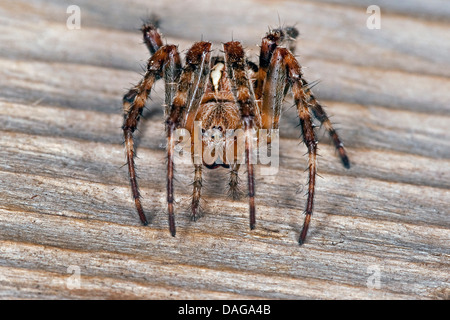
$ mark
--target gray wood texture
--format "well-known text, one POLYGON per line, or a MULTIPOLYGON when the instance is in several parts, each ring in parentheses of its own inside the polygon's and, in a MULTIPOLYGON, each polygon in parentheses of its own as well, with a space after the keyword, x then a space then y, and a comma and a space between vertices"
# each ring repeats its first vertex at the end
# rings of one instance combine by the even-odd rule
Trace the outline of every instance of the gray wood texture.
POLYGON ((245 0, 201 1, 7 1, 0 3, 0 298, 6 299, 260 299, 449 299, 450 181, 450 10, 446 1, 267 1, 245 0), (315 209, 307 242, 300 248, 296 242, 303 222, 307 159, 305 146, 299 143, 298 120, 289 98, 281 118, 280 165, 278 175, 256 177, 257 230, 249 231, 247 200, 231 201, 226 195, 226 171, 220 169, 205 172, 205 215, 195 223, 187 218, 194 168, 179 166, 176 173, 176 238, 169 235, 166 213, 164 139, 162 102, 164 94, 161 82, 156 86, 137 135, 138 154, 137 165, 144 209, 152 222, 147 228, 140 225, 131 196, 123 147, 121 97, 137 81, 149 55, 138 31, 142 19, 152 13, 158 14, 168 43, 177 43, 182 54, 200 38, 212 41, 218 54, 223 41, 242 40, 250 57, 256 62, 259 42, 269 26, 295 23, 302 33, 296 50, 308 81, 322 80, 313 91, 326 106, 345 144, 352 163, 350 171, 343 168, 326 134, 318 129, 320 154, 315 209), (373 3, 381 7, 381 30, 368 30, 366 8, 373 3), (81 30, 71 30, 66 26, 68 5, 75 4, 81 8, 81 30))

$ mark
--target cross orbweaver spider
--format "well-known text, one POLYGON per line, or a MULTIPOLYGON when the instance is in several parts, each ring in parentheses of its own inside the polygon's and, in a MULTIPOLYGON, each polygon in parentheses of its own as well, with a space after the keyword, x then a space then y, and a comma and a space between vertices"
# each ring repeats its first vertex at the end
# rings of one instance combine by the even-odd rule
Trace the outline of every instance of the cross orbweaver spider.
MULTIPOLYGON (((252 157, 253 143, 250 132, 260 129, 278 129, 281 107, 288 90, 292 91, 299 118, 303 141, 308 149, 309 161, 308 194, 304 222, 299 239, 300 245, 305 241, 312 214, 315 188, 317 143, 312 120, 312 115, 320 121, 331 137, 344 166, 349 169, 350 164, 344 148, 325 111, 311 92, 311 85, 303 78, 300 64, 294 56, 295 42, 299 32, 293 27, 272 29, 262 39, 258 65, 246 59, 242 45, 237 41, 231 41, 223 44, 224 57, 216 56, 211 57, 211 43, 203 41, 194 43, 187 52, 185 66, 182 67, 180 56, 176 45, 163 45, 161 36, 155 24, 144 24, 141 29, 145 43, 151 54, 143 79, 123 97, 124 113, 123 131, 125 139, 127 161, 133 197, 141 222, 146 226, 148 222, 141 204, 135 170, 133 136, 147 99, 155 82, 163 77, 165 84, 165 124, 167 136, 167 194, 168 214, 170 233, 175 237, 174 202, 174 148, 176 144, 174 133, 179 127, 194 133, 194 121, 201 121, 202 133, 213 129, 222 140, 226 136, 220 134, 224 129, 243 130, 245 137, 245 164, 247 169, 250 223, 250 230, 255 228, 254 171, 252 157)), ((202 187, 202 166, 212 169, 220 166, 230 168, 229 188, 232 195, 238 195, 238 172, 240 164, 232 158, 229 165, 216 163, 211 164, 201 163, 194 164, 195 169, 191 211, 194 219, 198 216, 202 187)), ((209 143, 211 136, 202 135, 201 139, 204 146, 209 143)))

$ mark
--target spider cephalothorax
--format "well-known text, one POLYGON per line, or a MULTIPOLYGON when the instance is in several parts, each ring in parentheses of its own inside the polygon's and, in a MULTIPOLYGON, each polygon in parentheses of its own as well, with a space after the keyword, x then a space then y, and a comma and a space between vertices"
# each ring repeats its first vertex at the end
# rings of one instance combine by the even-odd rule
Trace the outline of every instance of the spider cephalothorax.
POLYGON ((192 139, 191 153, 195 169, 191 210, 193 219, 198 216, 202 185, 202 167, 213 169, 220 167, 228 168, 230 172, 229 186, 231 195, 235 198, 239 195, 238 184, 238 171, 242 163, 246 166, 247 171, 251 229, 255 228, 254 153, 258 141, 253 132, 260 130, 278 130, 280 114, 284 98, 288 92, 292 91, 300 122, 303 140, 308 150, 309 160, 308 196, 303 227, 299 239, 300 245, 304 242, 308 229, 313 206, 317 166, 316 161, 317 145, 312 116, 318 119, 329 133, 345 167, 351 167, 342 143, 322 107, 311 92, 311 87, 302 76, 301 68, 293 53, 298 32, 294 27, 271 29, 262 40, 258 65, 246 59, 242 45, 237 41, 223 43, 223 57, 217 56, 211 57, 211 43, 203 41, 195 43, 187 52, 183 68, 176 45, 163 45, 160 34, 153 24, 145 24, 142 28, 145 43, 152 55, 148 62, 147 70, 142 80, 124 96, 124 122, 123 127, 132 192, 140 219, 144 225, 148 223, 141 204, 136 178, 134 159, 133 135, 147 99, 156 80, 163 78, 165 82, 165 118, 167 138, 167 197, 170 233, 175 236, 173 184, 174 160, 174 149, 177 142, 174 133, 181 128, 187 130, 191 136, 200 135, 201 151, 212 147, 212 160, 208 161, 204 159, 197 161, 195 138, 192 139), (243 138, 241 148, 244 161, 239 161, 239 147, 236 132, 240 132, 243 138))

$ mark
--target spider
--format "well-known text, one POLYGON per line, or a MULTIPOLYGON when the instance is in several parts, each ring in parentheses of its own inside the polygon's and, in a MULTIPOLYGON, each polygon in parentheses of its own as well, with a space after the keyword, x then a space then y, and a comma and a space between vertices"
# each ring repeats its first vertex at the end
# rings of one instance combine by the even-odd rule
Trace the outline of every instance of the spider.
MULTIPOLYGON (((141 29, 145 43, 151 55, 143 79, 123 96, 124 116, 123 130, 125 141, 126 154, 132 193, 138 214, 143 225, 148 224, 140 199, 134 161, 133 133, 136 129, 146 101, 155 82, 160 79, 165 79, 165 129, 167 136, 167 198, 169 227, 172 237, 176 234, 174 214, 174 148, 177 143, 174 133, 176 129, 183 128, 194 134, 194 121, 201 121, 203 148, 210 143, 213 135, 215 139, 226 139, 223 130, 243 130, 245 137, 245 165, 247 169, 250 229, 255 229, 255 180, 253 154, 254 142, 250 133, 260 129, 278 129, 281 109, 284 99, 288 92, 292 92, 299 119, 303 141, 307 147, 309 159, 308 169, 309 175, 305 217, 298 241, 300 245, 304 243, 312 215, 315 189, 317 144, 312 117, 314 116, 327 130, 336 148, 345 168, 350 168, 350 163, 343 145, 323 108, 311 91, 312 85, 303 78, 301 67, 294 55, 296 39, 299 33, 295 27, 270 29, 262 39, 258 65, 247 59, 240 41, 223 42, 223 56, 211 56, 211 42, 202 41, 194 43, 186 54, 184 68, 176 45, 164 44, 157 24, 145 23, 141 29), (204 134, 213 130, 216 134, 204 134)), ((199 214, 199 206, 202 190, 202 173, 203 167, 210 169, 221 167, 230 168, 229 189, 234 198, 238 198, 238 171, 241 165, 232 157, 227 164, 217 162, 211 164, 201 163, 194 164, 194 177, 191 210, 194 221, 199 214)))

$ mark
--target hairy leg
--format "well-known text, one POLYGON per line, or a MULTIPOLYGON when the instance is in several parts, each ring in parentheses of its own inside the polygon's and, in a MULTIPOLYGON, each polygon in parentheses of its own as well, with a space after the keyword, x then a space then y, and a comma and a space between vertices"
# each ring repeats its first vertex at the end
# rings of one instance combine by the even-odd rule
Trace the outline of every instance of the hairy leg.
POLYGON ((204 76, 209 68, 211 43, 207 42, 196 42, 189 50, 186 55, 186 64, 180 77, 179 84, 169 111, 166 123, 166 127, 168 140, 167 153, 168 160, 167 163, 167 198, 168 206, 169 226, 172 237, 176 234, 173 203, 174 202, 173 191, 173 181, 174 165, 173 161, 174 143, 173 134, 175 130, 184 124, 186 115, 191 110, 195 110, 197 104, 203 94, 207 77, 204 76))
POLYGON ((265 129, 279 129, 279 120, 285 94, 285 90, 288 85, 285 62, 282 56, 278 54, 279 55, 272 56, 266 75, 264 82, 261 105, 262 121, 262 127, 265 129))
POLYGON ((275 70, 281 68, 286 70, 286 79, 291 87, 297 109, 301 127, 303 140, 308 150, 308 155, 309 159, 308 166, 309 175, 308 188, 308 195, 305 213, 305 219, 299 240, 299 244, 304 243, 308 230, 313 209, 315 186, 315 179, 317 171, 317 163, 316 159, 317 151, 317 144, 307 98, 307 96, 303 89, 301 68, 297 61, 290 51, 284 48, 279 47, 274 52, 272 59, 272 65, 275 70))
POLYGON ((236 100, 240 108, 241 118, 243 124, 245 137, 245 148, 248 183, 249 206, 250 212, 250 229, 254 229, 255 225, 254 179, 253 152, 253 137, 252 130, 258 128, 260 123, 260 113, 251 87, 246 75, 246 63, 244 51, 240 43, 235 41, 224 43, 225 60, 228 76, 232 85, 232 90, 236 100))
MULTIPOLYGON (((305 219, 299 240, 299 244, 303 244, 305 240, 308 230, 313 209, 314 196, 315 190, 315 179, 317 171, 317 163, 316 159, 317 151, 317 143, 311 118, 310 113, 306 106, 296 99, 302 132, 303 140, 308 150, 309 159, 308 168, 309 172, 308 191, 308 195, 306 208, 305 213, 305 219)), ((297 91, 297 87, 295 84, 293 90, 297 91)), ((297 95, 295 92, 293 96, 297 95)))
POLYGON ((134 159, 135 153, 133 139, 133 133, 136 129, 146 101, 156 80, 162 77, 168 64, 173 64, 179 61, 179 56, 175 46, 163 46, 151 57, 148 63, 148 67, 143 79, 125 95, 123 102, 124 112, 124 123, 122 128, 124 133, 127 161, 131 186, 133 196, 138 213, 141 221, 146 226, 148 222, 144 214, 140 199, 140 194, 138 189, 134 159))
POLYGON ((307 97, 303 89, 301 78, 302 76, 301 69, 297 61, 291 53, 286 50, 278 50, 279 54, 284 57, 285 62, 288 72, 289 81, 291 82, 294 99, 297 109, 301 127, 303 140, 308 150, 308 154, 309 158, 308 167, 309 174, 307 203, 305 213, 305 218, 299 239, 299 243, 300 245, 304 243, 308 230, 313 209, 315 188, 315 181, 317 170, 317 143, 308 103, 307 97))
MULTIPOLYGON (((152 57, 163 45, 161 37, 154 23, 148 22, 150 23, 144 23, 140 30, 143 34, 143 40, 147 47, 152 57)), ((133 102, 136 96, 137 91, 133 87, 128 93, 124 95, 123 100, 124 105, 127 105, 127 108, 133 102)))
POLYGON ((238 173, 240 166, 241 165, 236 163, 231 165, 230 175, 229 186, 229 193, 233 200, 239 200, 241 196, 241 192, 239 188, 239 171, 238 173))
MULTIPOLYGON (((264 92, 262 104, 262 110, 266 112, 274 112, 269 114, 268 119, 272 121, 272 127, 278 127, 279 115, 279 110, 277 110, 281 105, 282 96, 280 91, 283 87, 283 81, 286 86, 291 86, 299 117, 303 140, 308 150, 309 161, 308 164, 309 177, 308 184, 308 195, 305 213, 305 219, 299 240, 299 244, 304 243, 308 230, 313 210, 315 187, 315 179, 317 172, 317 144, 311 112, 323 123, 330 134, 338 150, 345 167, 349 168, 349 161, 344 149, 324 110, 312 94, 311 88, 303 77, 299 63, 289 50, 278 46, 273 52, 265 81, 264 92)), ((270 122, 266 123, 262 121, 268 126, 270 122)))
POLYGON ((336 131, 333 127, 324 109, 314 96, 311 91, 310 87, 306 81, 307 80, 302 79, 303 92, 305 96, 304 100, 308 105, 311 109, 314 115, 324 126, 332 140, 338 153, 345 168, 350 169, 350 162, 343 145, 336 131))
POLYGON ((254 184, 255 186, 254 176, 253 143, 253 137, 252 133, 253 127, 253 121, 249 118, 245 118, 244 121, 245 143, 245 150, 247 170, 248 180, 248 194, 249 198, 250 218, 250 228, 251 230, 255 228, 256 218, 255 202, 254 198, 255 194, 255 189, 254 184))
POLYGON ((278 46, 283 45, 287 45, 292 52, 294 52, 296 44, 296 38, 299 33, 295 27, 287 27, 285 28, 279 28, 270 30, 262 40, 260 49, 259 62, 259 66, 256 83, 255 92, 256 99, 261 99, 263 92, 264 83, 265 81, 269 66, 272 60, 272 55, 274 51, 278 46))

